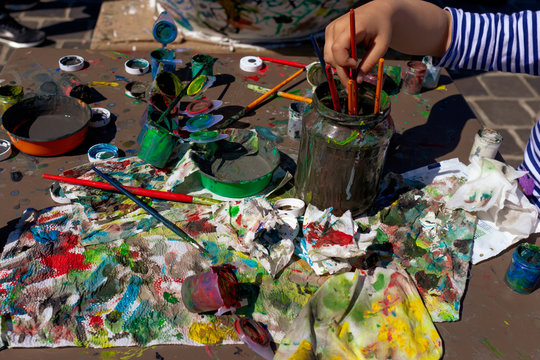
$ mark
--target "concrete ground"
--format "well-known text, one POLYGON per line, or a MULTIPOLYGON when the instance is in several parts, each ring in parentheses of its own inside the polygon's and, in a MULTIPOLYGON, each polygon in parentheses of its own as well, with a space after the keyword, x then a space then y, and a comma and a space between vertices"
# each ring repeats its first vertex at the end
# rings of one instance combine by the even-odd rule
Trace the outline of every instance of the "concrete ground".
MULTIPOLYGON (((112 1, 90 0, 43 0, 35 7, 26 11, 11 13, 14 17, 27 26, 44 30, 49 40, 41 46, 70 49, 110 49, 119 50, 152 49, 157 47, 151 36, 153 10, 150 0, 126 0, 112 1)), ((465 71, 450 71, 457 86, 478 118, 485 126, 499 130, 505 136, 500 151, 506 161, 514 166, 519 165, 531 129, 540 110, 540 78, 522 74, 488 73, 465 71)), ((453 6, 480 12, 500 12, 509 13, 524 9, 539 10, 540 4, 535 0, 482 0, 468 1, 446 0, 430 0, 441 6, 453 6)), ((230 50, 212 44, 193 44, 201 50, 226 52, 230 50)), ((0 45, 0 65, 4 65, 12 50, 4 45, 0 45)), ((192 43, 179 40, 173 46, 190 47, 192 43)), ((280 49, 279 53, 284 53, 288 49, 280 49)), ((305 44, 306 48, 310 48, 311 44, 305 44)))

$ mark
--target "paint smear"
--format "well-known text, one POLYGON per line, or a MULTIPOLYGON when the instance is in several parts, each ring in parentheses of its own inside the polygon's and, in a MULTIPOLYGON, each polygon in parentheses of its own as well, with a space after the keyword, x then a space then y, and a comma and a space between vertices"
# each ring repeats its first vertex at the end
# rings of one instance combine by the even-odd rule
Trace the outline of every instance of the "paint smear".
POLYGON ((483 338, 481 341, 493 354, 500 358, 504 358, 506 356, 498 350, 493 344, 491 344, 487 338, 483 338))
POLYGON ((216 321, 207 323, 196 322, 190 326, 188 335, 190 339, 199 343, 204 344, 217 344, 222 342, 225 340, 238 340, 237 335, 232 325, 231 326, 227 326, 220 322, 216 321))

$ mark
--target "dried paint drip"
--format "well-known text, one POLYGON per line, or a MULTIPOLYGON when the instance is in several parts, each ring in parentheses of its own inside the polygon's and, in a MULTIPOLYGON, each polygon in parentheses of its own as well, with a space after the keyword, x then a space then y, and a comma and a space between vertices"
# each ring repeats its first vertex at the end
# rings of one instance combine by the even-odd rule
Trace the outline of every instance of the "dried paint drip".
POLYGON ((211 312, 215 312, 219 315, 231 309, 239 306, 238 295, 238 281, 234 272, 234 267, 228 264, 212 267, 211 270, 195 275, 189 276, 184 280, 181 291, 184 304, 189 311, 197 313, 211 312))
MULTIPOLYGON (((368 209, 375 198, 386 153, 393 130, 393 122, 390 116, 390 105, 385 101, 381 101, 381 112, 373 115, 374 93, 372 85, 362 83, 358 88, 358 106, 360 114, 370 114, 354 116, 332 110, 332 102, 328 82, 317 87, 313 97, 312 110, 304 117, 295 186, 297 197, 322 209, 333 208, 336 215, 340 215, 349 209, 355 216, 368 209)), ((340 91, 341 103, 347 103, 345 91, 340 91)))
POLYGON ((407 93, 413 95, 420 93, 422 88, 427 69, 425 64, 420 61, 408 61, 403 80, 403 90, 407 93))
POLYGON ((520 244, 513 253, 511 262, 505 276, 505 283, 515 292, 523 294, 528 294, 534 291, 540 284, 540 247, 528 243, 524 244, 520 244))
POLYGON ((474 141, 469 158, 470 162, 474 158, 485 158, 494 159, 498 151, 503 139, 502 135, 497 131, 492 129, 484 128, 485 129, 479 130, 475 136, 474 141))

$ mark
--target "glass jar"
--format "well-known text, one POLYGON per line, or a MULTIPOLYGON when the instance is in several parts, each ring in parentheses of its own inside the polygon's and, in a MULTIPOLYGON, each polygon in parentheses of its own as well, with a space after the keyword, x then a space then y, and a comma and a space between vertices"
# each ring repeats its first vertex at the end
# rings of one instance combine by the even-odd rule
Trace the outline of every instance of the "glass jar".
MULTIPOLYGON (((394 130, 394 125, 390 115, 390 108, 388 97, 384 93, 384 102, 381 98, 381 111, 377 114, 373 114, 375 89, 371 84, 363 83, 358 86, 358 101, 359 113, 364 115, 350 115, 333 110, 328 83, 326 82, 317 87, 313 95, 312 110, 303 119, 300 148, 295 178, 296 196, 320 209, 333 208, 333 213, 339 216, 349 209, 354 216, 364 213, 372 204, 376 196, 387 149, 394 130)), ((346 104, 347 94, 341 89, 340 94, 341 104, 346 104)))

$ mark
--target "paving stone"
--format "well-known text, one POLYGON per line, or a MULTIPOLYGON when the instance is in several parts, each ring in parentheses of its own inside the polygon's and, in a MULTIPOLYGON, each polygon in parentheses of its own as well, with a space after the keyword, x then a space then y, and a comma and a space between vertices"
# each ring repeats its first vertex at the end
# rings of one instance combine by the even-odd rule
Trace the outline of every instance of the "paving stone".
POLYGON ((511 76, 506 74, 504 75, 498 75, 482 76, 482 81, 494 96, 501 97, 507 97, 523 98, 535 96, 526 86, 519 77, 515 75, 511 76))
POLYGON ((499 151, 503 157, 509 156, 510 155, 519 157, 523 155, 523 149, 519 143, 517 143, 512 133, 504 129, 497 129, 503 137, 503 141, 500 146, 499 151))
POLYGON ((540 76, 524 76, 523 78, 528 84, 528 85, 532 87, 536 93, 536 95, 540 96, 540 76))
POLYGON ((84 2, 79 1, 72 4, 68 14, 69 18, 76 19, 82 19, 86 18, 93 19, 97 21, 99 14, 101 6, 101 2, 92 1, 88 1, 84 2))
POLYGON ((36 7, 31 9, 24 12, 24 17, 45 18, 67 18, 69 9, 67 4, 63 2, 59 1, 54 1, 50 2, 40 2, 36 7))
POLYGON ((82 49, 89 49, 90 47, 91 41, 89 40, 85 41, 65 41, 62 46, 62 48, 82 49))
POLYGON ((53 39, 72 40, 90 40, 92 32, 96 22, 92 20, 81 19, 75 20, 70 19, 65 22, 60 22, 52 20, 46 20, 42 29, 46 32, 48 37, 53 39))
POLYGON ((472 76, 466 77, 454 78, 454 82, 459 91, 466 97, 469 96, 487 96, 488 94, 484 87, 478 80, 478 76, 472 76))
POLYGON ((524 149, 526 145, 530 136, 532 128, 532 125, 531 128, 525 129, 518 129, 514 130, 519 138, 521 139, 524 145, 524 149))
MULTIPOLYGON (((532 100, 526 101, 526 103, 534 112, 536 114, 539 116, 540 116, 540 99, 534 99, 536 100, 532 100)), ((533 124, 536 120, 537 119, 533 119, 533 124)))
POLYGON ((530 125, 531 121, 531 115, 520 105, 518 101, 506 100, 476 100, 475 102, 485 113, 489 121, 497 126, 513 125, 524 126, 530 125))

